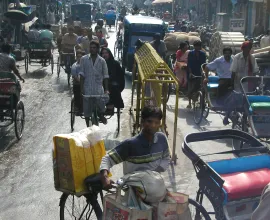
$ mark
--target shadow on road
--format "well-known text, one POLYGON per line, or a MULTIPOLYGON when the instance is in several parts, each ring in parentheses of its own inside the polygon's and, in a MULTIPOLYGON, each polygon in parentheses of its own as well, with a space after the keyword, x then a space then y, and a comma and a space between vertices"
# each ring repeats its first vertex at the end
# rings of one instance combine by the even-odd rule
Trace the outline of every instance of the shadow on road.
POLYGON ((43 68, 45 67, 42 67, 32 72, 29 72, 26 74, 24 76, 25 79, 29 78, 36 79, 40 79, 45 78, 48 74, 48 72, 44 69, 43 68))

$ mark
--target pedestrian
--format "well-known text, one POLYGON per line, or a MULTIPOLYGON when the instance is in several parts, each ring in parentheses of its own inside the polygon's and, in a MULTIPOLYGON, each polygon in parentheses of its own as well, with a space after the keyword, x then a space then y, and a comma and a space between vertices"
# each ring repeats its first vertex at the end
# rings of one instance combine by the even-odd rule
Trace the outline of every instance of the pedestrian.
POLYGON ((181 32, 181 25, 179 20, 177 19, 175 24, 174 27, 174 31, 177 32, 181 32))
POLYGON ((160 33, 156 33, 153 38, 153 41, 150 43, 151 45, 157 52, 164 61, 166 58, 166 56, 167 48, 165 43, 162 39, 161 41, 161 37, 160 33))
POLYGON ((119 62, 115 60, 110 49, 106 48, 102 48, 100 53, 101 55, 105 60, 107 64, 109 76, 109 85, 110 99, 108 103, 107 104, 106 114, 113 115, 114 113, 114 108, 124 108, 124 103, 121 94, 125 87, 125 73, 122 68, 119 62))
MULTIPOLYGON (((109 94, 108 85, 108 81, 109 77, 108 72, 108 68, 105 60, 98 54, 100 47, 99 43, 95 41, 90 41, 90 54, 86 55, 81 58, 80 65, 81 70, 80 75, 80 81, 82 94, 87 95, 98 95, 109 94)), ((105 107, 107 101, 103 99, 92 99, 84 97, 83 100, 83 110, 87 127, 89 127, 90 117, 92 114, 94 102, 98 108, 98 115, 103 124, 106 124, 107 122, 106 118, 104 117, 105 107)))
POLYGON ((198 78, 202 76, 201 72, 201 68, 202 64, 206 63, 206 56, 205 52, 201 51, 202 46, 202 42, 199 40, 198 40, 193 43, 194 49, 195 50, 190 51, 188 55, 188 95, 189 103, 187 107, 188 108, 190 109, 191 107, 191 101, 195 93, 199 91, 201 84, 201 78, 198 78), (195 75, 195 79, 194 77, 195 75))
POLYGON ((71 73, 73 80, 73 89, 74 99, 75 107, 75 111, 81 113, 82 111, 81 106, 81 97, 80 84, 80 80, 79 73, 81 72, 80 65, 80 60, 83 55, 83 51, 79 50, 77 50, 76 53, 76 62, 72 65, 71 69, 71 73))

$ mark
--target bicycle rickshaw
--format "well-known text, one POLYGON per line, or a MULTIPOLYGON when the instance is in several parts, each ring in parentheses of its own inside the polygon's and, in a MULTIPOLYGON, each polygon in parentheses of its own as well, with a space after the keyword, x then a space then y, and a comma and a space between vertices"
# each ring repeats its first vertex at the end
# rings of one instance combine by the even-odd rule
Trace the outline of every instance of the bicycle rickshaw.
POLYGON ((0 75, 0 128, 3 127, 7 127, 14 123, 15 129, 15 133, 18 140, 21 139, 23 130, 24 129, 25 117, 24 105, 22 101, 20 99, 20 87, 16 77, 13 73, 1 72, 0 75))
POLYGON ((53 75, 54 65, 53 50, 52 43, 47 41, 41 41, 39 42, 29 42, 26 48, 26 52, 24 60, 25 60, 25 72, 28 73, 28 67, 33 63, 38 63, 44 67, 46 67, 50 65, 51 65, 51 71, 53 75))
MULTIPOLYGON (((200 124, 203 118, 207 118, 209 114, 210 109, 211 110, 219 114, 224 115, 228 109, 224 104, 225 99, 217 97, 217 91, 219 84, 219 77, 217 76, 209 76, 207 86, 202 83, 205 76, 204 75, 204 71, 203 71, 206 64, 202 64, 202 76, 198 76, 198 77, 201 81, 201 90, 197 92, 197 93, 193 95, 193 114, 194 122, 198 125, 200 124)), ((235 106, 230 116, 230 120, 232 121, 233 127, 233 128, 238 125, 236 125, 237 121, 237 117, 235 117, 243 112, 243 107, 241 103, 239 101, 239 105, 235 106)))
MULTIPOLYGON (((238 121, 237 125, 233 128, 244 131, 250 134, 264 142, 268 142, 270 135, 269 129, 270 121, 270 76, 249 76, 241 79, 240 83, 243 96, 243 113, 238 115, 237 119, 238 121)), ((241 145, 242 145, 241 141, 236 143, 241 145)))
POLYGON ((75 57, 76 53, 76 49, 74 47, 74 52, 70 53, 68 53, 60 51, 59 54, 57 62, 57 75, 59 79, 61 68, 64 70, 67 75, 68 85, 70 86, 71 68, 73 64, 74 64, 76 60, 75 57))
POLYGON ((116 26, 116 14, 110 14, 106 13, 105 15, 104 13, 105 23, 105 27, 108 26, 109 26, 109 29, 111 29, 111 26, 116 26))
POLYGON ((219 220, 250 219, 253 212, 257 207, 260 201, 261 194, 264 188, 270 181, 270 160, 269 149, 265 147, 254 137, 244 132, 236 130, 221 130, 217 131, 212 131, 188 134, 185 138, 182 148, 184 154, 192 161, 199 183, 199 189, 197 192, 196 201, 202 205, 204 196, 206 196, 214 208, 214 212, 210 213, 215 215, 215 219, 219 220), (218 140, 221 139, 230 139, 242 141, 244 144, 241 149, 210 154, 200 155, 193 150, 196 146, 192 144, 193 148, 191 148, 190 143, 214 140, 218 140), (228 154, 233 154, 237 156, 242 153, 252 153, 252 155, 247 156, 208 162, 204 161, 201 157, 217 154, 223 155, 228 154))

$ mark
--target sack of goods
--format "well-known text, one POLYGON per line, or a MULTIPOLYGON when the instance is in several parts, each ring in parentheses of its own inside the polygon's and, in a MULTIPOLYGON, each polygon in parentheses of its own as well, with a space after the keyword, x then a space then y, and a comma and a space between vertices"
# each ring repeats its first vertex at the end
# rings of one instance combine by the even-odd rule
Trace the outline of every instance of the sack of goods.
POLYGON ((76 195, 80 195, 87 191, 84 183, 84 179, 89 176, 99 172, 99 168, 102 158, 106 153, 104 142, 102 138, 100 129, 96 126, 92 126, 92 127, 81 130, 81 131, 69 134, 60 134, 53 137, 54 146, 53 151, 53 161, 54 179, 55 189, 59 191, 66 192, 76 195))
POLYGON ((168 50, 175 53, 177 50, 181 42, 183 42, 187 41, 192 45, 196 40, 200 40, 200 38, 196 32, 184 33, 186 32, 175 32, 173 33, 167 33, 164 38, 164 41, 168 50))

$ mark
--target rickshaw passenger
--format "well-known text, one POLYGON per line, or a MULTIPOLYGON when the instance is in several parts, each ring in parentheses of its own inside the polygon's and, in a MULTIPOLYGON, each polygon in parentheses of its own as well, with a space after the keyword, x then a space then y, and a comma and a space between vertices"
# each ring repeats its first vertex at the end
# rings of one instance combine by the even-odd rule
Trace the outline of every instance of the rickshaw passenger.
POLYGON ((208 79, 209 71, 215 71, 219 77, 219 84, 217 93, 218 97, 224 97, 229 92, 229 88, 232 88, 232 81, 231 76, 232 78, 232 73, 230 69, 233 61, 234 57, 232 54, 232 49, 229 47, 227 47, 223 49, 223 56, 217 58, 213 61, 206 65, 205 70, 204 68, 205 76, 204 83, 206 84, 208 83, 208 79))
POLYGON ((77 43, 77 39, 78 37, 74 32, 74 27, 70 26, 69 28, 68 26, 68 33, 63 36, 61 44, 62 44, 62 46, 63 52, 68 53, 74 53, 74 47, 77 43))
MULTIPOLYGON (((16 65, 16 61, 10 55, 12 47, 8 44, 6 43, 4 44, 3 44, 1 48, 2 52, 1 54, 0 52, 0 73, 3 72, 13 73, 23 82, 25 81, 21 76, 18 69, 17 69, 16 65)), ((18 80, 17 83, 18 87, 21 91, 21 88, 18 80)), ((1 78, 1 74, 0 76, 1 78)))
POLYGON ((111 115, 115 114, 114 113, 114 108, 124 108, 124 103, 121 94, 125 87, 125 73, 122 68, 119 62, 115 60, 110 49, 106 48, 102 48, 101 51, 100 55, 104 58, 107 64, 109 76, 109 90, 110 94, 109 95, 110 99, 108 103, 107 104, 106 114, 111 115))
POLYGON ((51 42, 52 47, 55 48, 56 48, 56 45, 53 39, 53 33, 51 31, 51 26, 50 24, 46 24, 45 26, 44 24, 44 30, 40 31, 40 33, 39 38, 41 42, 51 42))
POLYGON ((39 40, 39 36, 40 34, 39 29, 39 25, 37 24, 33 25, 35 26, 31 26, 27 36, 29 42, 38 42, 39 40))
POLYGON ((75 106, 75 111, 79 111, 80 112, 82 111, 81 106, 81 100, 80 83, 80 79, 79 75, 80 71, 80 60, 83 55, 83 51, 79 50, 77 50, 76 53, 76 62, 72 65, 71 69, 71 73, 73 80, 73 90, 75 106))
POLYGON ((161 41, 161 35, 158 33, 156 33, 153 38, 154 40, 150 43, 152 46, 157 52, 164 61, 166 57, 167 48, 166 45, 162 39, 161 41))

